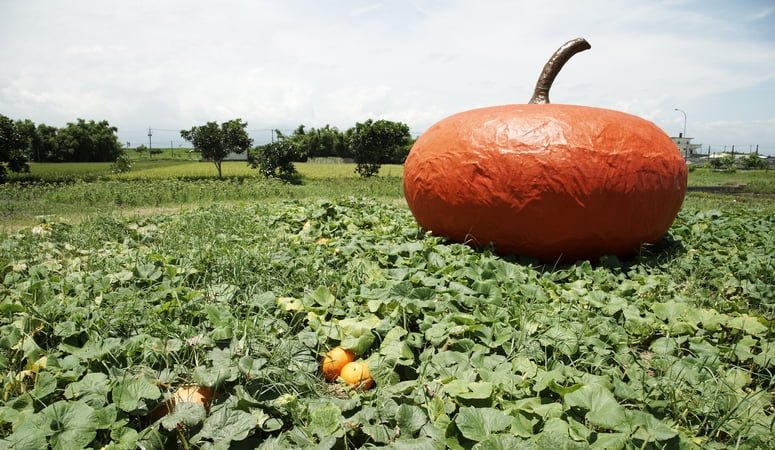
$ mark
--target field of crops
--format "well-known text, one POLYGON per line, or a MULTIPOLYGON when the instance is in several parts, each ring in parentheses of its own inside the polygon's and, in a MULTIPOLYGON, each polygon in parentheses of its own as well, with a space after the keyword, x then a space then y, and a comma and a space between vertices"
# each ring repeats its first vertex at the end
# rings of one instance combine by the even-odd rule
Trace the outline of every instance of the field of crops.
POLYGON ((401 200, 400 178, 389 176, 367 180, 321 175, 317 167, 300 187, 250 178, 209 179, 143 178, 0 186, 1 215, 33 222, 0 233, 0 449, 81 448, 359 448, 364 446, 419 449, 696 448, 769 448, 775 428, 775 232, 775 202, 771 196, 690 194, 668 237, 629 262, 610 258, 555 268, 446 242, 421 231, 401 200), (367 391, 324 380, 320 367, 323 355, 338 344, 352 349, 368 363, 377 386, 367 391), (206 402, 169 404, 186 385, 211 388, 206 402), (76 222, 33 214, 83 208, 87 210, 76 222), (150 207, 152 214, 116 214, 132 207, 150 207), (166 205, 184 205, 176 211, 156 209, 166 205))

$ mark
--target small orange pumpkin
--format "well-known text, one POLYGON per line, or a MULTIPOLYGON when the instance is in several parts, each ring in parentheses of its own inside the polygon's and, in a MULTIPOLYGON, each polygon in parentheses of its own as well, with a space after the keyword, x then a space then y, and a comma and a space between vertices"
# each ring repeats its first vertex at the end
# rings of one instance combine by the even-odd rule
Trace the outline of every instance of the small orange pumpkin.
POLYGON ((369 370, 369 366, 367 361, 354 361, 346 364, 342 369, 340 375, 341 379, 347 384, 355 387, 359 389, 368 390, 374 385, 374 383, 369 370))
POLYGON ((592 47, 582 38, 570 41, 558 49, 543 69, 530 104, 496 106, 467 111, 445 118, 428 129, 414 144, 404 165, 404 192, 409 207, 420 225, 438 235, 479 247, 492 244, 498 253, 527 255, 549 262, 594 258, 608 254, 626 257, 635 254, 643 243, 655 243, 666 233, 680 209, 687 187, 687 168, 678 148, 666 134, 650 121, 622 112, 585 106, 549 104, 548 94, 551 84, 564 63, 576 53, 592 47))
POLYGON ((355 360, 355 355, 353 351, 340 347, 335 347, 325 354, 321 366, 321 370, 323 373, 326 380, 333 381, 339 376, 343 368, 347 364, 355 360))

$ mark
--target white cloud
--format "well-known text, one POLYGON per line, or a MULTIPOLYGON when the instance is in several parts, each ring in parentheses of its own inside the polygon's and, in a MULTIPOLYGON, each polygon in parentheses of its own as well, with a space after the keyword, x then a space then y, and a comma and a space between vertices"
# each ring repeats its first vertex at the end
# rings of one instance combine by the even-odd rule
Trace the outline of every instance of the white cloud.
POLYGON ((0 9, 0 114, 58 125, 79 118, 107 119, 121 130, 141 130, 150 126, 185 128, 203 121, 243 117, 254 128, 336 125, 342 129, 371 117, 406 121, 415 132, 452 113, 485 105, 526 102, 545 60, 565 40, 584 35, 593 48, 573 58, 558 77, 551 94, 552 101, 614 108, 640 115, 673 132, 684 120, 673 108, 687 109, 691 129, 708 134, 697 138, 710 142, 744 129, 752 140, 775 142, 766 127, 748 124, 771 117, 771 110, 746 111, 745 118, 739 118, 740 106, 718 104, 713 111, 698 112, 701 100, 756 86, 775 76, 775 46, 772 41, 745 32, 746 20, 768 21, 774 9, 723 5, 723 12, 715 2, 608 0, 535 2, 495 0, 485 4, 459 0, 405 0, 365 3, 353 0, 276 2, 231 0, 217 5, 203 1, 93 3, 80 0, 64 3, 50 0, 34 2, 4 2, 0 9), (738 128, 710 126, 711 121, 743 121, 738 128))

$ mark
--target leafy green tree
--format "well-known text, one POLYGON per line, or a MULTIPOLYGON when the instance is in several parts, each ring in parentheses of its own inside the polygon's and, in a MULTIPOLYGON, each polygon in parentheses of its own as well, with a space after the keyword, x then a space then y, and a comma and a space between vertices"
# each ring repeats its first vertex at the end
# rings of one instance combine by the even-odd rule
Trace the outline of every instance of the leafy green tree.
POLYGON ((27 161, 27 142, 25 137, 19 130, 15 122, 4 115, 0 115, 0 183, 7 181, 7 168, 14 172, 28 172, 29 168, 27 161))
POLYGON ((58 149, 57 138, 58 128, 53 126, 47 125, 42 123, 37 125, 35 134, 30 151, 31 155, 38 161, 42 162, 57 161, 59 152, 58 149))
POLYGON ((219 126, 217 122, 208 122, 204 125, 193 127, 189 130, 180 130, 181 137, 193 144, 195 150, 200 151, 203 159, 211 161, 215 164, 219 178, 222 178, 222 162, 232 152, 240 154, 248 150, 251 146, 253 141, 246 132, 247 123, 238 118, 223 123, 219 126))
POLYGON ((18 131, 25 143, 25 148, 31 160, 40 161, 36 156, 33 150, 34 143, 37 139, 37 132, 35 123, 28 119, 16 120, 15 124, 18 131))
POLYGON ((293 142, 301 159, 308 157, 351 157, 352 155, 347 141, 344 134, 335 127, 328 125, 317 129, 313 128, 305 130, 304 125, 300 125, 293 133, 285 138, 293 142))
POLYGON ((31 160, 38 162, 55 162, 60 160, 57 151, 56 135, 58 128, 44 124, 37 125, 29 119, 16 121, 16 127, 26 144, 26 153, 31 160))
POLYGON ((277 141, 272 143, 257 147, 257 152, 255 156, 250 158, 250 163, 253 168, 257 168, 262 175, 266 177, 274 177, 293 184, 301 184, 301 177, 292 162, 300 160, 300 155, 293 139, 285 139, 281 138, 277 141))
POLYGON ((76 123, 69 123, 63 128, 59 129, 56 135, 56 140, 58 160, 69 162, 114 162, 123 149, 117 137, 117 128, 113 127, 106 121, 96 122, 92 120, 88 121, 79 118, 76 123))
POLYGON ((382 120, 373 121, 370 119, 363 123, 357 123, 349 134, 349 142, 356 164, 356 172, 363 177, 371 177, 379 171, 381 164, 390 162, 400 147, 405 147, 411 140, 409 128, 405 123, 382 120))

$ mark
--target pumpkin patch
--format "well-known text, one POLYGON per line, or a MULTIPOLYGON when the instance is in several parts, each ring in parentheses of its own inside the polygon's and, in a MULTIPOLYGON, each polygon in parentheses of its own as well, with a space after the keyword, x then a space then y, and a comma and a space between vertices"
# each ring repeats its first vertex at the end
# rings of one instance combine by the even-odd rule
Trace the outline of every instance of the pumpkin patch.
POLYGON ((492 245, 500 253, 525 255, 548 261, 594 258, 608 254, 627 257, 635 254, 642 244, 654 243, 666 233, 680 209, 687 188, 687 171, 685 163, 673 141, 652 122, 623 112, 585 106, 550 104, 548 98, 549 87, 562 66, 572 55, 590 47, 582 38, 563 45, 548 62, 539 80, 531 103, 481 108, 453 115, 435 124, 416 141, 404 166, 404 192, 408 205, 419 224, 435 234, 478 247, 492 245))

